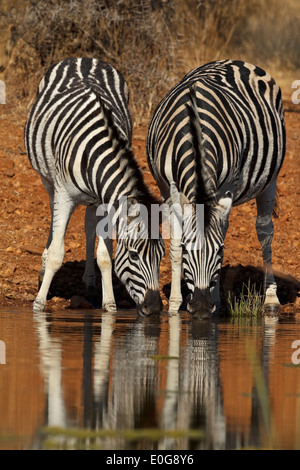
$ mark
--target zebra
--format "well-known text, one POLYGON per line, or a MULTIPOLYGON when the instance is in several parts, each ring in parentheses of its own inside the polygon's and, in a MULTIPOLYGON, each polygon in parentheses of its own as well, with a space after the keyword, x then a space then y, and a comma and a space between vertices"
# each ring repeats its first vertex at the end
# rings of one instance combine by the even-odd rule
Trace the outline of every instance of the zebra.
POLYGON ((172 212, 171 225, 170 256, 172 270, 171 289, 169 301, 169 311, 178 311, 182 301, 181 284, 181 271, 189 290, 186 309, 197 318, 206 318, 218 313, 221 306, 219 285, 225 238, 231 207, 256 199, 257 210, 256 229, 262 250, 265 278, 264 311, 272 316, 280 313, 280 305, 277 295, 277 288, 272 267, 271 244, 273 236, 272 216, 276 195, 276 180, 285 155, 286 137, 283 107, 280 88, 269 74, 257 66, 238 60, 226 59, 211 62, 190 71, 167 94, 157 106, 150 121, 147 134, 147 159, 153 175, 159 186, 163 200, 175 208, 172 212), (185 230, 180 237, 171 229, 178 217, 176 207, 184 207, 189 203, 193 209, 189 214, 185 230), (199 204, 203 209, 203 230, 195 229, 195 209, 199 204))
POLYGON ((36 99, 29 113, 25 126, 25 146, 33 169, 37 171, 49 196, 51 212, 51 222, 48 240, 42 256, 42 265, 39 277, 39 290, 33 305, 33 311, 44 311, 48 292, 54 275, 61 266, 64 255, 64 237, 69 220, 76 206, 85 204, 86 265, 83 277, 87 293, 94 295, 96 290, 94 262, 95 241, 98 237, 96 257, 102 280, 102 309, 108 311, 116 311, 116 305, 112 282, 112 272, 113 268, 136 304, 138 314, 144 316, 161 312, 162 304, 159 289, 159 269, 164 250, 164 244, 160 235, 156 238, 133 236, 144 223, 139 216, 138 206, 153 204, 155 199, 146 184, 131 147, 132 125, 129 109, 129 96, 128 87, 122 75, 111 65, 96 58, 66 58, 51 67, 40 82, 36 99), (112 224, 106 233, 98 229, 99 223, 111 218, 112 224), (115 257, 113 266, 113 237, 117 237, 115 257))

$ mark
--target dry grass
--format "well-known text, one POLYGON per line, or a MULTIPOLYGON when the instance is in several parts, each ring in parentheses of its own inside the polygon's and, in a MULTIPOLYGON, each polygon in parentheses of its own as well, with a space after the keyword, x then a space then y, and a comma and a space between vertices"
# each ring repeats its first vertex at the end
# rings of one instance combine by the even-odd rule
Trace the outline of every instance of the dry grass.
POLYGON ((93 56, 109 62, 120 70, 128 82, 131 93, 131 106, 134 120, 138 121, 149 118, 158 102, 165 94, 187 71, 208 61, 220 58, 238 58, 255 63, 275 74, 284 74, 286 70, 300 70, 300 39, 299 34, 300 14, 296 0, 253 0, 249 3, 242 0, 232 0, 228 3, 221 0, 120 0, 92 0, 85 2, 78 0, 3 0, 0 15, 0 28, 5 29, 9 27, 8 40, 1 46, 6 48, 6 58, 2 54, 3 79, 15 85, 7 89, 12 93, 10 101, 15 97, 27 106, 33 97, 39 80, 49 66, 68 56, 93 56))

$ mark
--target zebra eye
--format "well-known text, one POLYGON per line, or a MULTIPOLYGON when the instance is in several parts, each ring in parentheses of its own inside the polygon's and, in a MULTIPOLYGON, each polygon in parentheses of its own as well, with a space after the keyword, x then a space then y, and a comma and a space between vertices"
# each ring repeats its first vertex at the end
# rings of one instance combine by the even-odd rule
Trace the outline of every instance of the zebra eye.
POLYGON ((217 255, 221 255, 223 251, 224 245, 225 244, 220 244, 222 245, 218 248, 216 248, 216 251, 217 255))
POLYGON ((210 288, 212 288, 216 286, 217 282, 217 280, 212 280, 210 283, 210 288))
POLYGON ((137 252, 133 251, 129 251, 129 255, 131 259, 131 260, 135 261, 139 260, 139 256, 137 252))

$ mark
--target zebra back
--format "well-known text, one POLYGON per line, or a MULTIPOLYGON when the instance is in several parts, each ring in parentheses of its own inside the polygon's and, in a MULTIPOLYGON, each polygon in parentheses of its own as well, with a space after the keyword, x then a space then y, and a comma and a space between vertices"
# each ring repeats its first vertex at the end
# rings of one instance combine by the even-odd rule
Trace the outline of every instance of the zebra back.
POLYGON ((233 194, 233 203, 237 205, 255 197, 265 189, 276 178, 282 163, 285 149, 285 134, 283 110, 280 88, 271 76, 260 68, 241 61, 224 60, 210 63, 189 72, 166 96, 157 107, 150 123, 147 138, 147 154, 150 167, 161 188, 163 197, 168 198, 170 182, 175 181, 179 191, 191 202, 205 202, 211 197, 213 189, 217 198, 230 189, 233 194))
POLYGON ((72 194, 78 197, 78 203, 92 203, 114 197, 112 189, 120 189, 125 172, 120 170, 120 166, 128 167, 127 175, 130 179, 134 172, 139 180, 139 170, 131 151, 132 124, 128 108, 128 90, 127 85, 121 74, 107 63, 94 59, 75 59, 71 58, 51 67, 40 83, 36 100, 29 114, 25 128, 25 143, 32 166, 43 178, 52 184, 60 179, 63 184, 73 185, 72 194), (123 156, 126 161, 121 163, 123 156))

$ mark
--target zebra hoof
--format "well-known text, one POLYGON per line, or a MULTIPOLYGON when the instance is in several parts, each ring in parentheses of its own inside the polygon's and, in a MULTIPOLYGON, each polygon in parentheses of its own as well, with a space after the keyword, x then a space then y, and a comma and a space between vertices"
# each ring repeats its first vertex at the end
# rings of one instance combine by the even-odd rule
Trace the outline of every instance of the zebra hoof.
POLYGON ((102 307, 103 311, 108 312, 116 312, 117 310, 116 304, 114 303, 107 303, 102 305, 104 306, 102 307))
POLYGON ((281 311, 281 307, 280 304, 264 304, 263 307, 263 313, 267 316, 279 316, 281 311))
POLYGON ((45 306, 45 302, 42 301, 38 299, 36 299, 33 304, 33 312, 42 312, 44 310, 45 306))
POLYGON ((180 299, 173 301, 169 301, 169 310, 168 308, 169 313, 178 313, 179 310, 182 303, 182 299, 180 299))

